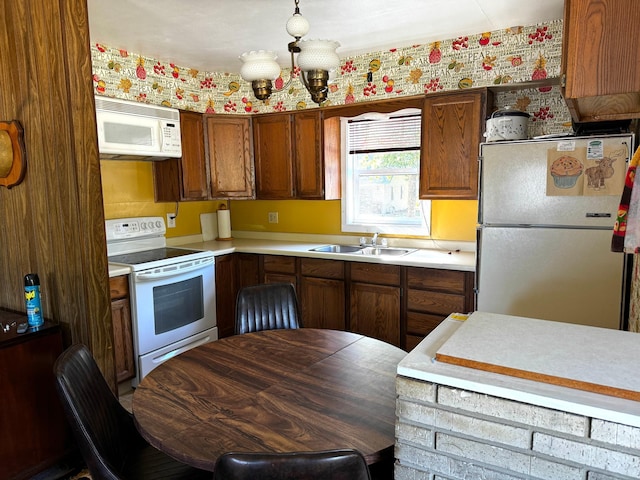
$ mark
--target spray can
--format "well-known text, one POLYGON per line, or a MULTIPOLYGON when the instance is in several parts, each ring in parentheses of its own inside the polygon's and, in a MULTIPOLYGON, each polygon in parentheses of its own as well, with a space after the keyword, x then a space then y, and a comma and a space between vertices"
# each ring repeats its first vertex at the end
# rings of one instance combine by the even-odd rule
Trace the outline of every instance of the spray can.
POLYGON ((44 321, 41 308, 40 283, 38 275, 34 273, 29 273, 24 278, 24 291, 27 314, 27 318, 29 327, 38 327, 43 325, 44 321))

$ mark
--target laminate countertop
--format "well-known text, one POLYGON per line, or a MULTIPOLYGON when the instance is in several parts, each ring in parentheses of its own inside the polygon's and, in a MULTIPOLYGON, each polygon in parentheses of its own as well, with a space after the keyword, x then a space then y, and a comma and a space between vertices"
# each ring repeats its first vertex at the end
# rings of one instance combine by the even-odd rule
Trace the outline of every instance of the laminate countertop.
POLYGON ((328 242, 290 241, 240 238, 229 241, 206 241, 181 244, 171 243, 175 246, 213 251, 215 255, 234 253, 247 253, 291 256, 375 263, 467 271, 475 271, 475 252, 450 249, 419 248, 389 245, 394 248, 408 248, 415 251, 407 254, 395 256, 375 255, 364 255, 356 253, 343 253, 315 252, 310 250, 325 245, 343 243, 339 242, 328 242))
POLYGON ((640 357, 637 346, 640 334, 617 330, 474 311, 467 320, 459 321, 454 314, 444 321, 404 358, 398 366, 398 375, 572 413, 640 427, 640 403, 636 400, 640 392, 640 382, 635 374, 640 357))
MULTIPOLYGON (((389 256, 383 255, 365 255, 354 253, 343 253, 315 252, 310 250, 319 247, 331 244, 354 244, 353 240, 348 242, 337 240, 338 241, 296 240, 265 239, 255 238, 235 238, 229 241, 218 241, 214 240, 204 241, 195 236, 193 237, 179 237, 167 238, 167 244, 171 246, 211 251, 216 256, 234 253, 245 253, 302 257, 396 265, 464 271, 475 271, 475 251, 459 249, 457 244, 450 244, 451 248, 417 248, 413 246, 389 244, 393 248, 407 248, 414 251, 404 255, 389 256)), ((109 273, 111 277, 130 273, 130 269, 126 266, 109 264, 109 273)))

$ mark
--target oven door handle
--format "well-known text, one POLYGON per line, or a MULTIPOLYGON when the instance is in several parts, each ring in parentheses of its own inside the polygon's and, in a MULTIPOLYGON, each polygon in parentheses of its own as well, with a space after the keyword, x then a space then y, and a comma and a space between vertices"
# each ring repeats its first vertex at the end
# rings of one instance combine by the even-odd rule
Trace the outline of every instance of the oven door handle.
POLYGON ((180 354, 198 346, 208 343, 212 340, 211 336, 207 334, 207 336, 190 343, 181 347, 171 351, 158 357, 153 358, 152 361, 156 366, 180 354))
POLYGON ((214 257, 198 260, 179 268, 171 267, 166 267, 149 271, 145 271, 136 273, 135 277, 137 281, 152 281, 154 280, 168 278, 202 269, 203 267, 214 264, 214 257))

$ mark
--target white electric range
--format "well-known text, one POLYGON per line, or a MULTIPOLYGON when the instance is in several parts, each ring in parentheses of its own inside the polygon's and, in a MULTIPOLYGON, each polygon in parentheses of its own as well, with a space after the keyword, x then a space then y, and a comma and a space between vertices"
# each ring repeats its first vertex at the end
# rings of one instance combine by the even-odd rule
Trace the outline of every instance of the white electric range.
POLYGON ((211 252, 166 246, 166 229, 163 217, 130 217, 105 221, 108 261, 112 264, 128 266, 131 270, 130 279, 130 293, 132 324, 137 375, 132 382, 134 387, 153 369, 165 361, 185 351, 218 338, 215 307, 215 257, 211 252))

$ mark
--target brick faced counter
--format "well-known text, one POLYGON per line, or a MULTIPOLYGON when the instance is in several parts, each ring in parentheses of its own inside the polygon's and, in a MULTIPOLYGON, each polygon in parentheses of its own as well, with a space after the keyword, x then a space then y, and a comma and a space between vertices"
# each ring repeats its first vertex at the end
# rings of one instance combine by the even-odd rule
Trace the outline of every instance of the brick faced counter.
POLYGON ((640 478, 640 405, 635 402, 494 374, 451 365, 444 366, 432 360, 437 349, 455 330, 448 319, 441 328, 428 337, 399 364, 397 383, 396 465, 395 476, 397 480, 537 479, 562 480, 627 480, 640 478))

